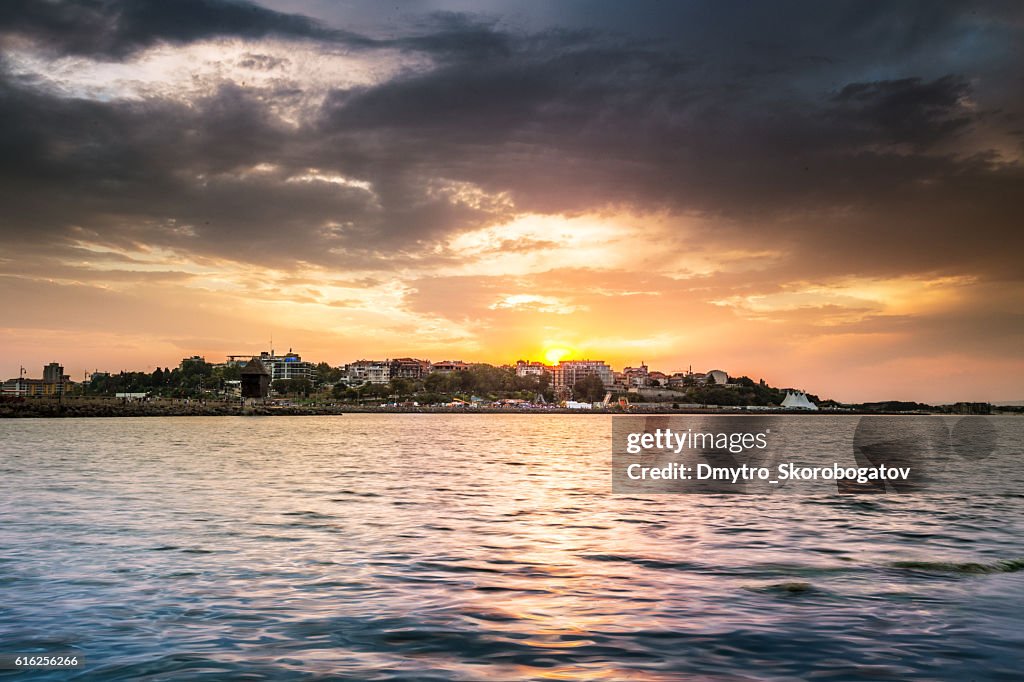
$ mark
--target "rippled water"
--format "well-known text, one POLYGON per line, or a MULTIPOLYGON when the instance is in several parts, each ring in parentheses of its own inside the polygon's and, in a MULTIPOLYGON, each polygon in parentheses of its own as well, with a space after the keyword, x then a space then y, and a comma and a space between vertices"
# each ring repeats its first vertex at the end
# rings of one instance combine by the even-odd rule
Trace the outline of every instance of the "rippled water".
MULTIPOLYGON (((337 417, 8 420, 1 423, 0 497, 0 652, 79 651, 88 661, 83 671, 25 674, 34 679, 595 679, 670 680, 688 673, 715 679, 907 679, 1020 679, 1024 672, 1024 573, 1022 421, 997 417, 1003 447, 978 470, 1005 483, 986 492, 898 495, 610 495, 611 418, 593 415, 362 415, 337 417)), ((784 417, 790 426, 827 434, 837 449, 847 448, 855 417, 784 417)))

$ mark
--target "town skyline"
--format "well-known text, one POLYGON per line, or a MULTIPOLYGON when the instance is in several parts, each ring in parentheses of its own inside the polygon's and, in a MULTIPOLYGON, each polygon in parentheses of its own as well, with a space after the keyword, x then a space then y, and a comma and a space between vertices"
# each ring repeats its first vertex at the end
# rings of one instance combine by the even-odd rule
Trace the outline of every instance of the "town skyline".
MULTIPOLYGON (((560 366, 593 363, 604 365, 615 375, 628 375, 634 372, 642 372, 645 378, 649 372, 657 378, 667 378, 671 375, 684 375, 703 377, 711 372, 720 375, 720 384, 725 382, 726 372, 713 367, 707 372, 693 371, 692 366, 682 369, 665 372, 659 369, 653 369, 644 361, 622 366, 622 372, 615 371, 614 366, 602 359, 594 358, 570 357, 571 352, 563 348, 553 349, 546 354, 545 359, 528 359, 521 356, 514 361, 499 362, 467 361, 460 359, 433 360, 429 358, 417 358, 407 355, 352 359, 346 362, 332 363, 322 359, 316 360, 305 359, 290 346, 286 352, 277 352, 274 348, 256 353, 237 353, 224 355, 225 361, 210 362, 205 355, 197 354, 180 359, 178 363, 148 364, 145 369, 124 367, 117 369, 104 368, 82 369, 80 381, 60 362, 56 360, 43 364, 43 381, 51 383, 66 381, 70 383, 88 382, 93 374, 109 375, 124 372, 153 372, 182 366, 189 362, 208 363, 215 367, 242 366, 249 360, 260 360, 266 363, 286 363, 280 367, 302 366, 304 372, 315 372, 317 365, 326 365, 334 369, 346 369, 356 365, 389 365, 406 361, 421 364, 426 368, 422 373, 458 371, 479 365, 514 368, 520 376, 537 373, 541 370, 551 370, 560 366)), ((32 369, 21 364, 17 375, 9 378, 34 378, 32 369)), ((379 383, 385 382, 392 377, 386 375, 379 383)))
POLYGON ((622 366, 642 361, 667 370, 720 367, 822 392, 843 400, 1012 401, 1024 399, 1024 232, 1018 228, 1024 178, 1023 6, 1003 3, 962 3, 939 7, 855 2, 755 5, 737 13, 721 3, 649 3, 641 11, 622 2, 442 2, 393 6, 370 2, 208 0, 179 3, 70 1, 13 4, 0 10, 0 206, 0 370, 6 378, 57 359, 72 371, 165 365, 192 354, 218 356, 277 346, 327 360, 403 356, 499 363, 518 357, 542 360, 556 349, 622 366))
MULTIPOLYGON (((272 379, 310 378, 317 381, 317 366, 324 365, 339 372, 343 384, 364 383, 383 384, 395 379, 422 378, 430 374, 462 371, 477 366, 509 368, 519 377, 545 373, 557 385, 570 386, 576 379, 563 377, 560 369, 573 366, 600 366, 605 386, 610 390, 629 388, 662 388, 676 390, 697 384, 734 385, 732 380, 741 378, 802 393, 813 393, 843 404, 882 402, 903 402, 942 405, 977 403, 1021 405, 1024 401, 962 399, 928 402, 904 397, 875 395, 868 399, 850 400, 829 394, 826 389, 766 379, 764 372, 729 372, 717 366, 695 371, 692 364, 685 368, 671 369, 653 366, 642 360, 616 369, 614 365, 601 358, 576 357, 571 350, 560 347, 550 348, 541 359, 531 359, 521 355, 515 361, 489 362, 448 358, 441 360, 399 354, 385 357, 361 357, 343 362, 304 358, 290 346, 286 352, 278 352, 272 347, 267 352, 226 354, 223 361, 210 362, 205 355, 193 355, 182 358, 176 363, 148 364, 144 368, 135 367, 83 369, 79 380, 57 360, 42 364, 42 379, 35 378, 30 368, 21 365, 17 374, 1 380, 5 395, 58 395, 66 390, 59 387, 54 391, 53 383, 87 384, 96 377, 137 372, 150 373, 182 368, 189 362, 209 363, 214 368, 243 367, 249 359, 259 360, 268 368, 272 379), (417 371, 395 374, 395 367, 404 365, 417 371), (26 390, 19 380, 39 383, 35 388, 26 390)), ((591 374, 594 367, 587 367, 583 376, 591 374)))

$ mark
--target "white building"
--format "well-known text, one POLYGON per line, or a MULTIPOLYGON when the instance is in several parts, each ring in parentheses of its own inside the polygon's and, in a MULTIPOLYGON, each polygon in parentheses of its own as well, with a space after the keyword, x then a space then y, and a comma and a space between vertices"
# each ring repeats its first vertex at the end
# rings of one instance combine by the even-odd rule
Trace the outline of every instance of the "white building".
POLYGON ((728 383, 728 374, 724 371, 716 369, 706 372, 705 379, 706 383, 710 384, 713 377, 715 385, 724 385, 728 383))
POLYGON ((360 360, 345 365, 344 369, 346 379, 352 383, 361 383, 384 384, 388 383, 391 378, 391 364, 389 360, 380 361, 360 360))
POLYGON ((515 366, 516 376, 521 377, 534 375, 538 376, 550 370, 544 363, 535 361, 531 362, 522 360, 518 360, 515 366))
POLYGON ((302 361, 300 356, 290 349, 284 356, 277 356, 273 350, 261 353, 259 359, 266 369, 271 372, 271 381, 283 379, 302 379, 313 380, 315 368, 312 363, 302 361))

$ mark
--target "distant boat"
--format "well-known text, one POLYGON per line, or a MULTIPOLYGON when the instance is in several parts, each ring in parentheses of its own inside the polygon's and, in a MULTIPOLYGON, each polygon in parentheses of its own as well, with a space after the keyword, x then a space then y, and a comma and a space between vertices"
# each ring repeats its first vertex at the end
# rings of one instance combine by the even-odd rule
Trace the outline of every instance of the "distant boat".
POLYGON ((814 411, 819 409, 817 405, 809 400, 806 393, 801 391, 793 391, 787 390, 786 396, 781 405, 783 408, 792 409, 800 409, 814 411))

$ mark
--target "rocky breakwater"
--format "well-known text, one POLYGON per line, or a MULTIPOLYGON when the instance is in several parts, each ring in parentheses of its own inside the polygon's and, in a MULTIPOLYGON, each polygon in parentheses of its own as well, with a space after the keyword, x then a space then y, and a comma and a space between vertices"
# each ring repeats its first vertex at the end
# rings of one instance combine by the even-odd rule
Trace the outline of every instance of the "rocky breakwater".
POLYGON ((155 400, 89 399, 66 398, 62 400, 25 398, 0 400, 0 418, 128 417, 211 416, 288 416, 341 414, 341 409, 334 406, 281 406, 269 405, 243 406, 235 401, 155 400))

